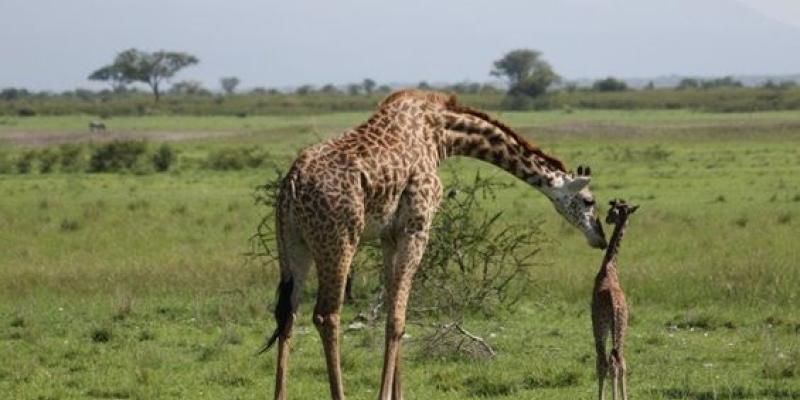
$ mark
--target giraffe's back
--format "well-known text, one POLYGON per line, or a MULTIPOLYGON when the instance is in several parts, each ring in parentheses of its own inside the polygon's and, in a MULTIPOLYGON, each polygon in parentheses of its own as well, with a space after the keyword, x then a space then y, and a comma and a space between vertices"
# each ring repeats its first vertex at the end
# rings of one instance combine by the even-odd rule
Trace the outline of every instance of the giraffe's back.
POLYGON ((321 212, 331 215, 331 220, 341 220, 341 214, 347 214, 350 222, 361 228, 367 236, 374 236, 393 222, 401 197, 414 176, 436 174, 439 157, 430 116, 431 108, 427 103, 429 99, 412 96, 401 96, 396 99, 387 99, 378 111, 363 124, 345 132, 340 136, 312 146, 303 151, 294 162, 286 179, 291 179, 294 196, 291 202, 294 214, 307 216, 293 217, 301 224, 320 224, 306 220, 321 212))

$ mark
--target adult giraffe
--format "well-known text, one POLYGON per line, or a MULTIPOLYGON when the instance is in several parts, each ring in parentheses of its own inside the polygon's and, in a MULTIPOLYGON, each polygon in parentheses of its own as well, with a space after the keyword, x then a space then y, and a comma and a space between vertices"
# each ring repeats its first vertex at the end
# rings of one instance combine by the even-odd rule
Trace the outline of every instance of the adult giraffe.
POLYGON ((592 248, 604 248, 606 243, 593 197, 588 188, 590 170, 579 168, 577 175, 567 171, 562 162, 530 144, 508 127, 483 113, 457 104, 455 97, 433 92, 407 90, 390 94, 366 122, 338 137, 311 147, 301 153, 281 183, 276 209, 276 226, 281 278, 275 316, 278 326, 263 350, 267 349, 277 340, 279 344, 275 394, 276 399, 285 399, 289 343, 304 280, 312 264, 316 265, 319 285, 313 321, 320 334, 326 359, 331 394, 334 399, 343 399, 338 340, 341 306, 351 261, 361 238, 376 235, 380 237, 384 261, 387 307, 386 340, 380 400, 401 399, 400 370, 400 341, 404 331, 406 308, 413 277, 425 249, 433 216, 441 199, 442 186, 436 171, 440 162, 450 156, 468 156, 494 164, 523 180, 549 198, 559 213, 583 232, 592 248))

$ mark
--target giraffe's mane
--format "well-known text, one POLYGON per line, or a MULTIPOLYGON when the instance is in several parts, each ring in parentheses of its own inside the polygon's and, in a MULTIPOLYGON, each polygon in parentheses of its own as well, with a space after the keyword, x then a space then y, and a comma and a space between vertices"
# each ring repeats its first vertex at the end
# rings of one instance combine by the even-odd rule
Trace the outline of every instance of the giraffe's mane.
POLYGON ((529 142, 510 127, 483 112, 473 108, 459 104, 455 94, 446 94, 438 92, 414 89, 398 90, 386 97, 379 105, 380 108, 402 99, 411 98, 433 103, 440 105, 450 111, 458 113, 467 114, 480 119, 496 127, 513 139, 528 151, 538 156, 547 162, 551 167, 561 171, 566 171, 566 167, 562 161, 550 155, 545 153, 537 146, 529 142))
POLYGON ((483 112, 470 107, 461 105, 457 103, 455 95, 452 95, 447 104, 448 109, 455 112, 466 114, 476 117, 485 121, 490 124, 495 126, 517 142, 527 150, 535 154, 543 159, 553 168, 566 172, 566 167, 562 161, 550 155, 545 153, 537 146, 528 141, 511 128, 503 123, 495 119, 483 112))

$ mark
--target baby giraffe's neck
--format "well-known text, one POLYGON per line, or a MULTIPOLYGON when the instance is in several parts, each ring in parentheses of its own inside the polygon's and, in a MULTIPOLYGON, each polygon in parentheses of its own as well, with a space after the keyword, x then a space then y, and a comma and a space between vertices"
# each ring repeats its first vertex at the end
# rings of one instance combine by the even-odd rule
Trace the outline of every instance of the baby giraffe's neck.
POLYGON ((627 214, 621 213, 619 217, 609 242, 603 262, 603 269, 615 269, 617 256, 627 222, 628 216, 627 214))

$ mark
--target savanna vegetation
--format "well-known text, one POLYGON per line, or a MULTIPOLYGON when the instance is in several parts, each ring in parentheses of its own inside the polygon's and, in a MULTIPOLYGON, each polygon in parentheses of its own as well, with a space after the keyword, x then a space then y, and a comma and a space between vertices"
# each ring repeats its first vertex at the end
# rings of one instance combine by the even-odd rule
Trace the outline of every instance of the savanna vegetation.
MULTIPOLYGON (((183 81, 175 84, 175 90, 161 96, 159 103, 154 103, 151 95, 136 91, 125 93, 99 93, 79 90, 55 95, 38 93, 14 94, 7 93, 6 99, 0 99, 0 117, 25 116, 52 116, 85 114, 97 119, 124 116, 237 116, 243 118, 254 116, 283 115, 311 115, 323 113, 354 112, 366 112, 390 92, 387 88, 367 94, 363 93, 353 95, 343 91, 312 90, 307 92, 293 93, 259 90, 227 95, 216 95, 196 83, 183 81)), ((800 109, 800 88, 788 87, 765 87, 761 88, 731 87, 673 89, 665 88, 630 90, 619 90, 619 82, 615 80, 616 85, 609 90, 601 82, 596 89, 569 87, 536 98, 508 96, 500 89, 477 84, 466 84, 438 89, 457 93, 464 103, 478 108, 497 111, 519 109, 557 110, 592 109, 642 110, 649 109, 670 110, 681 109, 705 112, 741 112, 795 110, 800 109)))
MULTIPOLYGON (((274 354, 254 356, 272 325, 276 267, 253 236, 269 210, 264 184, 274 181, 300 148, 332 136, 364 119, 380 93, 335 97, 362 105, 332 114, 333 108, 291 108, 293 117, 259 110, 256 102, 303 101, 333 107, 322 95, 257 95, 162 97, 157 107, 149 97, 137 94, 101 99, 28 98, 3 101, 0 122, 0 244, 0 397, 17 399, 154 398, 269 398, 275 365, 274 354), (107 111, 107 132, 88 133, 85 125, 105 108, 129 112, 107 111), (25 101, 38 115, 18 116, 17 107, 25 101), (137 103, 153 112, 137 112, 137 103)), ((800 213, 800 118, 795 111, 753 113, 733 112, 762 102, 760 94, 779 93, 783 102, 798 101, 796 89, 696 88, 677 91, 562 91, 553 97, 589 102, 544 112, 497 112, 493 114, 571 165, 590 164, 594 172, 593 189, 601 202, 620 196, 642 206, 631 222, 620 258, 620 272, 633 315, 626 348, 631 397, 654 399, 800 399, 800 309, 797 235, 800 213), (737 104, 725 113, 696 112, 665 105, 668 97, 712 105, 737 104), (652 101, 659 110, 589 110, 596 105, 629 100, 652 101)), ((588 310, 590 291, 603 254, 586 246, 580 233, 565 224, 543 197, 495 167, 464 159, 447 160, 441 171, 451 194, 434 233, 442 243, 484 245, 469 248, 513 276, 506 299, 492 295, 490 283, 483 301, 457 303, 480 286, 483 270, 440 269, 444 265, 459 266, 443 246, 433 247, 414 296, 405 345, 404 384, 408 398, 445 399, 482 398, 564 399, 591 398, 595 394, 594 355, 588 310), (454 328, 453 322, 491 345, 494 356, 454 328), (514 242, 522 263, 495 260, 514 242), (442 295, 442 279, 453 281, 453 299, 442 295), (478 231, 484 241, 468 237, 478 231)), ((374 399, 379 382, 383 342, 378 275, 371 248, 365 247, 355 268, 353 302, 345 306, 342 354, 345 386, 350 399, 374 399)), ((308 286, 290 361, 289 391, 292 398, 324 398, 328 391, 320 344, 310 320, 314 282, 308 286)), ((500 95, 464 98, 487 109, 483 101, 503 102, 500 95)))

